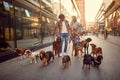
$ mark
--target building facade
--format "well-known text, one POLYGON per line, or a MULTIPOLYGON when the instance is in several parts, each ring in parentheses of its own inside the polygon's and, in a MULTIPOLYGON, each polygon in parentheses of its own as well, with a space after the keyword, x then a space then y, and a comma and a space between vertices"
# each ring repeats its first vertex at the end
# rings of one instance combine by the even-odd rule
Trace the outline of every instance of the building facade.
POLYGON ((16 48, 21 48, 34 47, 34 46, 48 43, 52 43, 54 40, 53 29, 54 31, 55 24, 58 19, 58 15, 61 13, 65 13, 66 18, 70 21, 71 21, 71 14, 73 10, 78 16, 80 15, 76 8, 78 7, 72 6, 75 4, 71 1, 73 0, 65 0, 69 2, 68 3, 67 6, 64 2, 64 0, 59 0, 55 3, 54 4, 53 0, 0 0, 0 40, 3 40, 9 43, 12 47, 12 49, 16 48), (69 11, 68 9, 69 7, 69 11))
POLYGON ((53 13, 52 8, 51 2, 48 0, 46 0, 48 2, 45 2, 45 0, 6 0, 0 0, 0 40, 3 40, 8 42, 12 47, 12 49, 17 47, 20 48, 24 48, 42 44, 47 43, 53 42, 52 32, 54 25, 55 21, 57 20, 57 16, 53 13))
POLYGON ((85 14, 85 0, 75 0, 77 4, 78 8, 80 12, 80 22, 84 28, 85 27, 86 27, 85 14))
POLYGON ((108 31, 110 31, 111 34, 116 36, 120 36, 120 0, 113 0, 109 6, 106 10, 105 15, 105 26, 108 31))
POLYGON ((60 13, 61 15, 61 13, 65 15, 66 18, 70 23, 71 19, 72 14, 73 15, 77 16, 77 19, 81 20, 80 19, 80 13, 78 9, 77 4, 75 0, 64 0, 66 1, 62 0, 56 0, 58 1, 54 0, 53 1, 53 10, 56 15, 59 16, 60 13))
POLYGON ((104 28, 102 29, 107 29, 107 30, 111 35, 120 36, 120 0, 103 0, 103 2, 102 6, 103 6, 105 7, 103 8, 101 7, 99 11, 98 12, 97 16, 96 17, 96 23, 101 21, 102 19, 103 23, 102 23, 104 28))

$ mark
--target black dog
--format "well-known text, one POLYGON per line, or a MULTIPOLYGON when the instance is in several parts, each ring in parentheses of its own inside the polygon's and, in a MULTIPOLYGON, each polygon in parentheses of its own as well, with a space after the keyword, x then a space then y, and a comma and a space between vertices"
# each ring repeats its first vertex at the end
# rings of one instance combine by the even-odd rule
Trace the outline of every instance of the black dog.
POLYGON ((69 65, 71 65, 71 60, 69 55, 64 55, 62 59, 62 65, 63 69, 67 67, 69 65))
POLYGON ((83 67, 82 68, 84 69, 85 64, 86 66, 87 68, 87 65, 89 70, 93 60, 93 58, 90 54, 86 54, 84 56, 83 63, 83 67))
POLYGON ((95 57, 94 60, 94 67, 97 67, 97 69, 100 65, 102 61, 103 57, 102 55, 98 55, 95 60, 95 57))

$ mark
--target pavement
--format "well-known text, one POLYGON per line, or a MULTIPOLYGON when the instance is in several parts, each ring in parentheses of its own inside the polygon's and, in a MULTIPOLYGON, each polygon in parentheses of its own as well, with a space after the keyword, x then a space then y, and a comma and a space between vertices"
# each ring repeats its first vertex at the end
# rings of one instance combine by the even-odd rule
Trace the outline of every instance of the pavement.
MULTIPOLYGON (((116 36, 108 35, 107 39, 105 39, 106 41, 112 44, 114 44, 120 46, 120 36, 116 36)), ((98 38, 103 39, 104 39, 103 35, 100 34, 98 37, 98 38)))
MULTIPOLYGON (((62 57, 59 57, 55 56, 55 60, 49 64, 49 65, 45 67, 41 65, 41 61, 40 60, 37 64, 33 63, 31 65, 28 58, 26 58, 22 60, 18 57, 12 59, 4 62, 2 63, 0 63, 0 72, 1 70, 0 76, 0 80, 120 80, 119 78, 120 70, 119 71, 120 65, 120 53, 119 55, 120 49, 120 43, 119 45, 120 38, 118 37, 112 36, 108 36, 108 37, 105 41, 102 36, 97 37, 95 36, 90 35, 90 36, 83 37, 83 39, 88 38, 86 37, 90 37, 92 38, 92 42, 90 43, 94 43, 98 46, 103 48, 103 59, 102 63, 98 69, 93 67, 89 70, 90 69, 82 69, 82 59, 76 58, 78 57, 72 57, 71 55, 72 62, 71 66, 64 70, 61 67, 61 61, 62 57)), ((33 52, 34 54, 38 54, 40 50, 46 50, 44 51, 52 50, 52 46, 48 46, 48 47, 43 48, 33 52)), ((67 52, 70 56, 71 49, 70 49, 72 44, 69 44, 67 52)), ((89 51, 91 51, 90 49, 89 51)))

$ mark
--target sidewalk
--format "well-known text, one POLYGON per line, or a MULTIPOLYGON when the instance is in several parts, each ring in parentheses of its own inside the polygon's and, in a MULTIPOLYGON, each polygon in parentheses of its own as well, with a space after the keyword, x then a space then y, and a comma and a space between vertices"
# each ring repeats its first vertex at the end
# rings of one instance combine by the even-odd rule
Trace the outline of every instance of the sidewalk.
MULTIPOLYGON (((52 45, 51 47, 52 43, 47 43, 45 44, 37 45, 33 47, 32 45, 30 48, 32 50, 33 54, 39 54, 39 53, 41 49, 46 50, 44 51, 52 50, 52 45)), ((11 51, 0 53, 0 63, 11 59, 19 56, 17 52, 16 54, 16 52, 12 50, 13 51, 11 51)))
MULTIPOLYGON (((105 39, 107 41, 111 43, 112 44, 114 44, 120 46, 120 37, 118 36, 116 36, 108 35, 107 39, 105 39)), ((98 38, 104 39, 104 38, 103 35, 99 35, 98 38)))
POLYGON ((47 46, 45 47, 32 52, 34 55, 39 54, 39 53, 41 50, 48 51, 52 51, 52 45, 47 46))
MULTIPOLYGON (((34 55, 39 54, 39 53, 41 50, 48 51, 52 51, 52 44, 50 45, 45 47, 32 52, 34 55)), ((68 46, 66 54, 69 55, 71 54, 72 50, 72 42, 68 44, 68 46)), ((64 46, 65 44, 63 42, 63 48, 62 46, 63 49, 61 50, 64 50, 64 46)), ((63 54, 63 51, 62 52, 63 54)))

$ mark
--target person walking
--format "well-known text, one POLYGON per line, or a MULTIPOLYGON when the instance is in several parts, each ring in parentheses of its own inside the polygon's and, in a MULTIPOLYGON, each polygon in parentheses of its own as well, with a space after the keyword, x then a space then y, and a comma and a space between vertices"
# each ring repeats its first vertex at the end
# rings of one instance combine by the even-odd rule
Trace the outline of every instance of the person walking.
POLYGON ((55 31, 58 29, 59 34, 61 38, 60 49, 60 57, 62 54, 63 56, 62 51, 63 42, 65 42, 64 49, 64 54, 65 54, 67 50, 68 44, 69 32, 70 34, 71 30, 69 23, 65 18, 64 14, 60 14, 59 16, 59 20, 56 24, 55 31))
POLYGON ((104 31, 104 39, 107 39, 108 35, 107 30, 106 28, 104 31))
POLYGON ((80 27, 80 25, 78 21, 77 20, 76 16, 72 16, 72 21, 71 19, 70 25, 72 29, 72 31, 77 31, 79 34, 79 31, 78 31, 80 27))
MULTIPOLYGON (((72 16, 72 19, 70 23, 70 26, 72 30, 72 33, 77 33, 77 35, 73 35, 73 37, 78 37, 78 38, 81 38, 79 36, 80 31, 79 31, 80 25, 79 22, 77 20, 76 16, 72 16)), ((79 43, 75 41, 75 42, 73 41, 73 46, 77 46, 76 43, 79 43), (75 42, 76 42, 76 43, 75 42)), ((75 49, 75 56, 77 54, 75 49)), ((73 40, 78 40, 75 38, 73 40)), ((72 51, 72 54, 73 54, 73 51, 72 51)))

